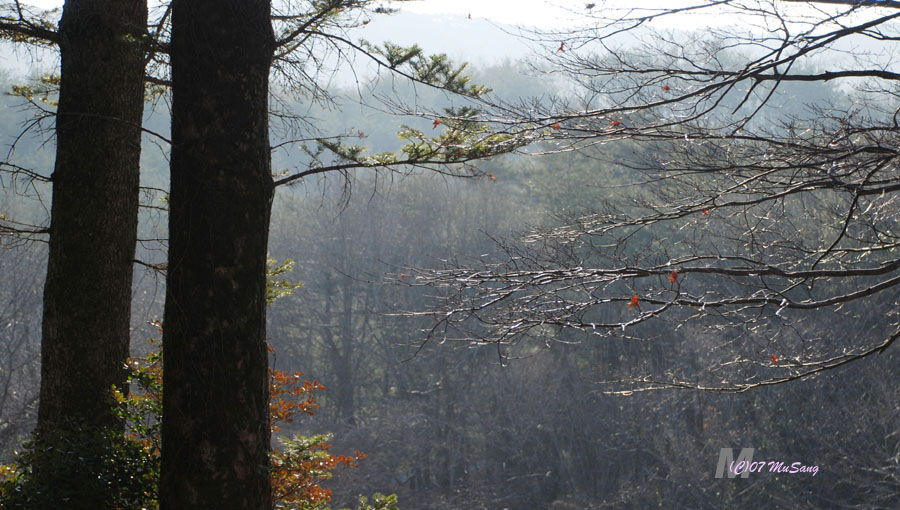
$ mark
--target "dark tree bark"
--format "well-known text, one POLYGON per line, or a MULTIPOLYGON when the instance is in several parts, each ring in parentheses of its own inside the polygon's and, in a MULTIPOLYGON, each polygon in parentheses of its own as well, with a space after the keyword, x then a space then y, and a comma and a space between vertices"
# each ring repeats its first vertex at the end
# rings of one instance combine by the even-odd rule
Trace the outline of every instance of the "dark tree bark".
POLYGON ((267 97, 269 68, 275 46, 268 0, 174 0, 171 51, 173 94, 169 259, 164 325, 164 405, 162 468, 160 502, 163 509, 265 509, 271 507, 268 456, 269 446, 267 350, 265 340, 265 276, 269 218, 274 187, 270 170, 267 97))
MULTIPOLYGON (((66 0, 57 37, 61 56, 61 80, 56 125, 57 151, 54 174, 48 265, 44 294, 42 344, 42 372, 37 437, 48 445, 64 436, 75 445, 81 442, 69 434, 95 434, 102 430, 124 430, 112 401, 111 386, 125 389, 125 362, 128 354, 133 263, 136 240, 139 191, 139 168, 143 98, 143 39, 148 11, 145 0, 66 0)), ((74 488, 80 494, 66 508, 103 508, 104 495, 91 492, 87 470, 62 474, 46 464, 35 465, 35 476, 66 498, 64 487, 74 488)))

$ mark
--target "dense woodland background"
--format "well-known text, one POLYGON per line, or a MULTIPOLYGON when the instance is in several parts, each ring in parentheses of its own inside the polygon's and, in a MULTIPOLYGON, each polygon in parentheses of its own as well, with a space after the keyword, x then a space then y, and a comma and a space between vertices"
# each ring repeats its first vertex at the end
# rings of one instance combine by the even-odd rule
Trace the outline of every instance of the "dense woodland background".
MULTIPOLYGON (((503 360, 497 346, 423 340, 431 321, 403 315, 433 306, 436 289, 407 286, 409 267, 437 267, 445 260, 481 260, 499 257, 497 239, 515 241, 532 227, 554 225, 614 194, 628 193, 629 171, 604 162, 625 151, 648 150, 625 141, 597 146, 592 151, 536 157, 508 156, 479 165, 496 178, 454 179, 433 175, 360 174, 348 182, 338 177, 307 179, 275 196, 269 254, 278 260, 294 259, 296 268, 286 278, 304 285, 269 308, 268 333, 276 370, 301 371, 325 385, 317 415, 283 427, 280 434, 333 432, 334 452, 364 451, 369 456, 356 468, 339 471, 331 482, 337 508, 373 491, 399 494, 402 509, 697 508, 750 506, 756 508, 895 508, 900 500, 900 393, 897 349, 812 379, 733 395, 686 391, 658 391, 625 396, 607 396, 599 382, 645 364, 675 370, 699 370, 718 343, 732 341, 736 332, 723 330, 718 337, 689 328, 654 331, 656 342, 563 333, 542 345, 524 344, 503 360), (722 447, 755 447, 757 460, 780 460, 820 466, 818 474, 759 474, 746 479, 714 479, 716 465, 722 447)), ((45 251, 43 243, 21 243, 0 249, 0 464, 10 460, 34 427, 39 383, 39 330, 45 251)), ((331 132, 359 133, 373 150, 396 150, 399 121, 430 130, 425 119, 398 119, 359 105, 350 91, 332 108, 311 108, 306 119, 331 132)), ((136 266, 133 305, 133 355, 159 347, 150 340, 158 334, 150 321, 161 318, 163 277, 144 266, 136 266)), ((555 80, 512 63, 476 69, 475 77, 508 98, 553 92, 555 80)), ((161 193, 144 194, 138 258, 151 264, 165 261, 165 218, 161 193)), ((49 172, 53 160, 51 136, 33 130, 17 141, 14 159, 24 166, 49 172)), ((3 182, 3 213, 37 220, 48 214, 34 188, 3 182)), ((33 112, 19 97, 0 96, 0 133, 6 148, 33 119, 33 112)), ((167 161, 152 135, 146 135, 143 153, 143 185, 166 189, 167 161)), ((790 87, 780 99, 787 109, 799 94, 843 99, 842 90, 819 84, 790 87)), ((381 92, 438 105, 447 98, 426 90, 397 90, 388 81, 374 86, 381 92)), ((826 318, 818 323, 836 343, 853 338, 860 330, 826 318)), ((148 104, 146 126, 165 135, 169 121, 162 106, 148 104)), ((291 168, 302 155, 288 150, 274 152, 273 170, 291 168)), ((896 294, 883 303, 865 303, 875 322, 881 311, 896 305, 896 294)), ((765 356, 765 335, 741 334, 765 356)), ((681 229, 707 229, 701 220, 690 220, 681 229)), ((799 217, 793 220, 814 230, 816 219, 799 217)), ((7 91, 14 83, 7 76, 0 87, 7 91)))

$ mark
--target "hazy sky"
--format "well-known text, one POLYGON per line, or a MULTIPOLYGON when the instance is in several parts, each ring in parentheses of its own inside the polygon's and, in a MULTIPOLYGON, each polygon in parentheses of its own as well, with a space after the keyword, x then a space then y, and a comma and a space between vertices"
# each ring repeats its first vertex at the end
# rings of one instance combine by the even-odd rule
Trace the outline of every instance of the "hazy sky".
MULTIPOLYGON (((584 0, 421 0, 409 2, 404 2, 401 6, 405 12, 433 15, 459 16, 466 19, 470 13, 473 19, 481 19, 503 24, 539 26, 544 28, 568 26, 580 18, 588 3, 596 5, 595 10, 615 8, 644 9, 669 8, 697 4, 697 0, 595 0, 591 2, 584 0)), ((693 12, 689 15, 678 17, 677 25, 695 27, 711 23, 727 21, 710 14, 693 12)), ((64 0, 23 0, 23 3, 34 5, 43 8, 51 8, 61 6, 64 0)), ((801 4, 789 4, 782 2, 780 7, 794 10, 808 8, 801 4)), ((827 4, 818 4, 819 8, 827 8, 827 4)))
MULTIPOLYGON (((594 3, 593 12, 610 12, 615 9, 637 9, 648 10, 697 4, 697 0, 595 0, 591 2, 584 0, 417 0, 394 5, 400 7, 402 12, 438 17, 446 20, 468 20, 468 15, 472 16, 472 21, 510 25, 537 27, 545 29, 571 28, 585 22, 586 5, 594 3)), ((731 16, 716 16, 710 9, 679 16, 664 16, 654 20, 654 26, 673 28, 694 28, 735 22, 731 16)), ((26 3, 47 9, 61 6, 64 0, 22 0, 26 3)), ((387 17, 376 17, 375 22, 380 22, 387 17)), ((149 0, 155 4, 159 0, 149 0)))
MULTIPOLYGON (((411 12, 425 14, 457 14, 465 16, 471 13, 473 18, 477 17, 507 24, 525 24, 532 25, 541 24, 551 19, 559 18, 560 9, 549 6, 547 0, 424 0, 417 2, 413 2, 402 4, 402 9, 411 12)), ((43 8, 51 8, 63 5, 63 0, 25 0, 25 3, 34 5, 43 8)), ((569 4, 574 8, 583 8, 585 2, 580 1, 556 2, 562 4, 569 4)))
MULTIPOLYGON (((422 0, 402 3, 400 14, 392 16, 376 16, 371 24, 354 34, 354 38, 364 38, 373 42, 388 41, 403 45, 419 44, 430 53, 446 53, 455 60, 463 60, 478 64, 490 64, 507 59, 516 60, 527 56, 528 50, 521 40, 503 30, 512 31, 511 26, 531 26, 550 30, 571 28, 589 21, 589 17, 585 16, 587 0, 422 0)), ((711 26, 742 22, 733 15, 716 15, 711 10, 687 15, 657 17, 653 23, 657 28, 706 29, 711 26)), ((667 8, 696 4, 698 0, 594 0, 594 12, 612 15, 613 8, 642 9, 667 8)), ((0 48, 0 67, 20 69, 24 62, 10 54, 8 48, 0 48)), ((779 2, 779 7, 797 13, 814 9, 808 4, 779 2)), ((61 6, 64 0, 23 0, 40 8, 51 8, 61 6)), ((818 4, 818 8, 826 8, 827 4, 818 4)))
MULTIPOLYGON (((423 0, 412 2, 405 2, 401 5, 401 13, 393 16, 376 16, 372 23, 353 35, 375 42, 388 41, 404 45, 419 44, 430 53, 446 53, 454 59, 468 61, 474 64, 491 64, 508 58, 514 60, 524 57, 528 49, 514 36, 506 33, 496 25, 521 25, 554 28, 573 26, 573 13, 552 4, 568 5, 580 14, 586 5, 582 1, 514 0, 423 0)), ((0 67, 13 68, 21 72, 22 62, 0 49, 0 67)), ((47 9, 61 6, 64 0, 24 0, 24 3, 47 9)))
POLYGON ((425 0, 421 2, 413 2, 403 5, 402 9, 411 12, 426 14, 454 14, 462 16, 472 15, 473 19, 486 19, 503 24, 543 26, 561 24, 571 20, 571 15, 556 5, 568 5, 575 9, 583 9, 585 1, 551 2, 540 0, 425 0))

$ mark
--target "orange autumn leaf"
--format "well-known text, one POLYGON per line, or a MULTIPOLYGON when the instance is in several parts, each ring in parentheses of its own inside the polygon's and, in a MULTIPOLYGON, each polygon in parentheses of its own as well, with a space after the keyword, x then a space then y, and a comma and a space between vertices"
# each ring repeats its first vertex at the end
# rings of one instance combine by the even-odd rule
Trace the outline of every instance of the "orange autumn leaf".
POLYGON ((777 364, 777 357, 773 354, 771 354, 772 362, 773 364, 777 364))
POLYGON ((400 277, 401 281, 405 281, 405 275, 404 273, 400 273, 400 277))
POLYGON ((611 122, 610 126, 612 127, 616 127, 622 125, 622 121, 616 120, 615 120, 611 122))
POLYGON ((663 85, 662 88, 663 91, 668 91, 670 90, 670 86, 667 85, 663 85))
POLYGON ((562 129, 561 128, 559 122, 557 122, 551 125, 551 129, 558 130, 562 129))
POLYGON ((433 122, 433 129, 434 129, 440 124, 442 124, 442 121, 439 119, 435 119, 433 122))
POLYGON ((678 275, 677 271, 673 271, 669 276, 669 282, 673 284, 676 284, 678 279, 678 275))
POLYGON ((634 307, 639 307, 639 299, 637 295, 633 295, 628 304, 628 308, 630 309, 634 307))
POLYGON ((709 214, 709 209, 704 209, 703 208, 702 213, 704 216, 708 216, 709 214))

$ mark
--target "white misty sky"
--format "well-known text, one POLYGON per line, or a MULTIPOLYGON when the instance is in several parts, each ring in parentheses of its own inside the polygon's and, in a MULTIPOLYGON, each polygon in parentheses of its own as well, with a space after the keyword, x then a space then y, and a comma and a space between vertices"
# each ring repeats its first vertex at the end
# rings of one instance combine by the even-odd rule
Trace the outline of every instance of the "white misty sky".
MULTIPOLYGON (((546 0, 424 0, 417 2, 413 2, 402 5, 402 9, 412 12, 426 14, 459 14, 466 16, 470 13, 475 17, 486 18, 499 23, 536 25, 547 19, 547 14, 552 11, 560 11, 556 8, 551 8, 546 0)), ((47 9, 58 7, 63 4, 63 0, 24 0, 24 3, 47 9)), ((575 8, 583 8, 586 2, 578 1, 558 2, 568 4, 575 8)))
MULTIPOLYGON (((433 15, 458 16, 465 19, 470 13, 473 19, 487 20, 501 24, 535 26, 546 28, 569 26, 585 11, 586 0, 421 0, 399 4, 403 11, 420 14, 433 15)), ((679 4, 690 3, 685 0, 642 0, 641 6, 651 8, 659 5, 674 6, 679 4)), ((64 0, 24 0, 24 3, 47 9, 62 6, 64 0)), ((612 6, 635 5, 629 0, 594 0, 597 10, 603 6, 612 6)))
MULTIPOLYGON (((653 9, 695 5, 698 0, 566 0, 422 0, 401 3, 401 15, 376 17, 371 24, 353 35, 375 42, 389 41, 400 44, 419 44, 429 52, 446 53, 455 60, 465 60, 477 65, 493 63, 508 58, 515 60, 525 57, 528 50, 516 36, 504 32, 498 25, 514 25, 535 27, 549 30, 572 28, 590 21, 585 8, 587 3, 595 3, 594 12, 612 15, 611 9, 653 9)), ((658 17, 652 22, 657 28, 700 29, 728 24, 739 24, 763 30, 769 28, 758 26, 758 20, 742 20, 732 15, 716 15, 711 9, 686 15, 658 17)), ((23 62, 10 54, 6 48, 0 48, 0 68, 22 68, 23 62)), ((796 13, 811 12, 816 8, 807 4, 779 2, 778 6, 796 13)), ((61 6, 64 0, 22 0, 35 6, 48 9, 61 6)), ((817 8, 835 9, 825 4, 819 4, 817 8)))
MULTIPOLYGON (((492 0, 420 0, 398 4, 404 12, 450 18, 465 19, 471 14, 473 20, 479 20, 502 24, 529 26, 549 29, 571 27, 585 22, 586 4, 595 4, 594 12, 615 9, 651 10, 661 8, 671 8, 698 4, 695 0, 492 0)), ((661 27, 689 29, 736 22, 733 16, 717 16, 710 10, 682 15, 662 17, 654 21, 654 26, 661 27)), ((47 9, 63 6, 63 0, 23 0, 24 3, 47 9)), ((802 4, 781 2, 779 7, 795 12, 810 11, 810 7, 802 4)), ((826 4, 816 6, 830 10, 826 4)))
MULTIPOLYGON (((614 8, 644 9, 669 8, 697 4, 696 0, 499 0, 420 0, 401 4, 402 10, 413 13, 433 15, 444 15, 466 17, 471 14, 473 19, 489 20, 501 24, 537 26, 544 28, 570 26, 578 20, 585 11, 585 6, 589 3, 595 4, 594 10, 614 8)), ((684 28, 694 28, 706 25, 733 22, 711 14, 693 13, 675 18, 668 18, 673 26, 684 28)), ((64 0, 23 0, 24 3, 47 9, 62 6, 64 0)), ((787 4, 782 2, 780 7, 793 10, 810 9, 802 4, 787 4)), ((827 9, 828 5, 818 5, 827 9)))
POLYGON ((581 1, 555 2, 549 2, 545 0, 425 0, 420 2, 412 2, 402 6, 403 10, 416 13, 436 15, 443 14, 458 15, 466 18, 470 13, 474 19, 487 19, 495 22, 507 24, 537 26, 564 22, 571 16, 562 9, 552 4, 568 5, 572 8, 583 9, 585 3, 581 1))
MULTIPOLYGON (((510 25, 537 26, 548 29, 570 27, 576 24, 575 19, 582 18, 586 2, 569 0, 422 0, 397 4, 401 9, 401 14, 396 16, 377 16, 368 27, 357 32, 355 36, 377 42, 388 41, 407 45, 416 43, 434 53, 446 53, 456 60, 463 60, 478 64, 488 64, 508 58, 515 59, 523 57, 528 49, 513 36, 505 33, 494 25, 510 25)), ((62 6, 64 0, 23 0, 24 3, 45 9, 50 9, 62 6)), ((0 67, 20 67, 21 63, 0 54, 0 67)))

